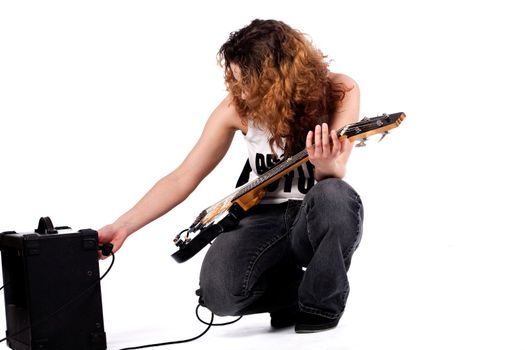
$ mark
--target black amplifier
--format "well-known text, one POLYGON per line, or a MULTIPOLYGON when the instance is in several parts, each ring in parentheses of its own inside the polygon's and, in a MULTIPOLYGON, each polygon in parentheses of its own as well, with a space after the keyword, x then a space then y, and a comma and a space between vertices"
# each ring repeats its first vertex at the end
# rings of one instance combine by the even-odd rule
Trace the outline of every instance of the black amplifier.
POLYGON ((75 231, 68 227, 54 227, 50 219, 46 217, 40 219, 38 227, 35 232, 19 233, 12 231, 0 233, 0 245, 4 287, 7 343, 10 348, 18 350, 98 350, 106 349, 106 339, 103 322, 98 253, 98 232, 90 229, 75 231))

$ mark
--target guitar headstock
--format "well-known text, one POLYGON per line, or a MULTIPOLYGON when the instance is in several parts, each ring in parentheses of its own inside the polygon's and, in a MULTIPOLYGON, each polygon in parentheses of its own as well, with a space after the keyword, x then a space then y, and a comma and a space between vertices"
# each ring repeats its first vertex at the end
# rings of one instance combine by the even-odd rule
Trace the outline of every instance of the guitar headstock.
POLYGON ((402 111, 397 113, 389 114, 384 114, 380 116, 369 118, 366 117, 356 123, 345 125, 343 128, 339 129, 337 133, 340 138, 347 138, 351 141, 361 140, 362 141, 355 146, 365 146, 365 142, 368 137, 377 134, 382 134, 381 140, 388 134, 389 130, 393 129, 399 126, 400 124, 406 116, 402 111))

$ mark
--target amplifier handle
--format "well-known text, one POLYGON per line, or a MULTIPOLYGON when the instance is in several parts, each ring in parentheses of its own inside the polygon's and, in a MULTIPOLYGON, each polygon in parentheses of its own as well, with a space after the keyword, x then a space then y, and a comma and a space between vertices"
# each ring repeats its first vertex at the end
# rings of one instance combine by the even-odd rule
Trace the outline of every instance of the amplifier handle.
POLYGON ((43 235, 48 234, 56 234, 57 230, 55 229, 51 220, 49 217, 41 217, 39 220, 38 227, 35 231, 35 232, 43 235))

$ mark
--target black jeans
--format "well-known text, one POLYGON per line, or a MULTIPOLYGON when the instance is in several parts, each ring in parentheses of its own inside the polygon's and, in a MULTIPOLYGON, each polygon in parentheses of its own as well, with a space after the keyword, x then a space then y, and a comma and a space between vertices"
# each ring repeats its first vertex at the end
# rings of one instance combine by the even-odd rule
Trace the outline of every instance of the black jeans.
POLYGON ((319 182, 308 192, 303 201, 290 201, 280 204, 255 206, 234 230, 219 235, 209 249, 202 264, 200 276, 199 302, 216 314, 222 316, 231 316, 274 311, 297 304, 301 311, 335 319, 340 317, 344 310, 349 291, 347 274, 353 254, 359 244, 362 234, 363 206, 359 196, 350 185, 340 179, 326 179, 319 182))

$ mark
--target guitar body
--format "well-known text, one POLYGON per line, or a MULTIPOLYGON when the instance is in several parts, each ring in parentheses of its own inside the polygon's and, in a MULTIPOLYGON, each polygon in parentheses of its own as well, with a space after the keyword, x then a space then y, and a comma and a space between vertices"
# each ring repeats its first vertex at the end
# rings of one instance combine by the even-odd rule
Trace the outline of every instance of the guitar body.
POLYGON ((261 201, 264 196, 265 192, 261 187, 259 189, 251 191, 238 198, 229 206, 227 208, 224 215, 216 222, 201 228, 199 234, 189 242, 185 243, 184 240, 179 241, 179 250, 171 255, 179 263, 185 262, 196 254, 208 244, 214 240, 219 234, 230 230, 236 227, 241 219, 245 216, 247 211, 261 201))
MULTIPOLYGON (((201 212, 190 227, 177 235, 174 241, 179 250, 171 255, 179 263, 186 261, 195 255, 220 234, 236 227, 248 210, 259 203, 264 196, 266 187, 295 169, 308 160, 308 152, 304 150, 295 155, 282 161, 254 180, 245 184, 227 197, 201 212)), ((403 112, 370 118, 364 118, 359 122, 346 125, 337 131, 339 139, 347 139, 351 142, 358 140, 365 141, 370 135, 381 134, 386 135, 390 129, 396 128, 406 116, 403 112)))
POLYGON ((260 202, 264 196, 266 192, 261 188, 259 188, 259 189, 251 191, 238 198, 235 202, 239 206, 246 211, 260 202))

